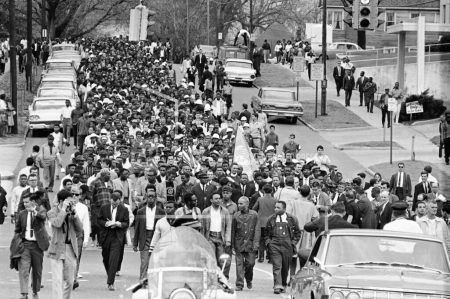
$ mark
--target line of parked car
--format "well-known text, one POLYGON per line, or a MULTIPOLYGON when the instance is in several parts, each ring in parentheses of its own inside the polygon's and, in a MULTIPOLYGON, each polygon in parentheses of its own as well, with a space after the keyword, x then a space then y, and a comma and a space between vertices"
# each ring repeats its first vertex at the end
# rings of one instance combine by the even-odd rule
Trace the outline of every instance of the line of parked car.
POLYGON ((51 47, 51 53, 50 58, 46 61, 41 76, 40 84, 32 104, 28 107, 29 111, 29 131, 32 136, 36 130, 51 129, 56 124, 61 122, 61 109, 65 106, 66 100, 70 100, 73 107, 80 101, 77 90, 77 70, 81 61, 81 54, 74 44, 56 44, 51 47))

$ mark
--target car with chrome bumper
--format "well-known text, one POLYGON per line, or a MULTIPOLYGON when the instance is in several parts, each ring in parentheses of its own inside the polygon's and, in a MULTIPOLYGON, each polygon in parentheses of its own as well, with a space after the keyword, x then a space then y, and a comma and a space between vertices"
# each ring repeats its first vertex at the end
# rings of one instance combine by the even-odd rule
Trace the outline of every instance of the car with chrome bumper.
POLYGON ((29 128, 31 135, 38 130, 52 129, 55 124, 61 124, 61 114, 62 110, 65 106, 66 100, 70 100, 73 108, 76 104, 76 99, 71 98, 67 97, 40 97, 34 99, 32 103, 28 108, 29 112, 29 128))
POLYGON ((227 59, 224 67, 225 69, 225 80, 227 80, 231 83, 243 83, 247 84, 251 87, 256 77, 256 71, 253 67, 253 64, 251 60, 243 59, 227 59))
POLYGON ((420 234, 379 230, 364 230, 342 229, 322 233, 317 239, 309 255, 306 265, 292 278, 290 299, 298 299, 302 298, 315 299, 444 299, 450 298, 450 267, 448 254, 444 243, 436 238, 420 234))
POLYGON ((209 243, 202 234, 189 227, 181 226, 172 229, 164 234, 158 242, 153 251, 149 263, 147 279, 139 284, 130 287, 128 290, 133 291, 133 299, 222 299, 236 299, 236 295, 224 275, 222 270, 218 268, 215 253, 209 243))
POLYGON ((296 123, 299 117, 303 116, 303 107, 301 103, 296 100, 296 92, 288 89, 279 88, 263 87, 259 89, 258 96, 252 96, 252 104, 253 109, 258 110, 259 108, 269 117, 286 118, 290 119, 291 123, 296 123))

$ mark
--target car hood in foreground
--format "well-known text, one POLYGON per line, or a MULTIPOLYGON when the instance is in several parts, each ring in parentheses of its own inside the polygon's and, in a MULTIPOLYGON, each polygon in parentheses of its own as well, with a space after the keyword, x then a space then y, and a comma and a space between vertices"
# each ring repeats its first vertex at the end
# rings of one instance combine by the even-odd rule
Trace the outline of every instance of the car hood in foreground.
POLYGON ((450 274, 441 274, 437 272, 425 270, 403 268, 399 267, 355 266, 345 266, 341 267, 327 267, 324 269, 332 275, 329 282, 329 286, 333 286, 346 288, 367 289, 376 289, 390 291, 396 291, 401 290, 404 292, 429 293, 443 294, 450 295, 450 274))

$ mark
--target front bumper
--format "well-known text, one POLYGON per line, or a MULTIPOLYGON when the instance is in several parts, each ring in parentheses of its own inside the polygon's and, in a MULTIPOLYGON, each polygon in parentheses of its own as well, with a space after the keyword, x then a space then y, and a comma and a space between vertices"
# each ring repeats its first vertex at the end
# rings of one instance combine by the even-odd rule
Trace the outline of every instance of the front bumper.
POLYGON ((263 112, 266 113, 267 116, 271 116, 288 117, 302 117, 304 113, 303 112, 303 111, 281 110, 283 109, 278 110, 266 109, 262 109, 263 112))
POLYGON ((57 124, 59 125, 62 122, 58 121, 54 121, 38 122, 40 121, 34 122, 30 121, 29 124, 29 129, 35 130, 52 129, 53 129, 54 125, 57 124))
POLYGON ((240 83, 253 83, 255 81, 256 77, 254 78, 247 77, 233 76, 227 76, 226 79, 227 80, 231 82, 240 83))

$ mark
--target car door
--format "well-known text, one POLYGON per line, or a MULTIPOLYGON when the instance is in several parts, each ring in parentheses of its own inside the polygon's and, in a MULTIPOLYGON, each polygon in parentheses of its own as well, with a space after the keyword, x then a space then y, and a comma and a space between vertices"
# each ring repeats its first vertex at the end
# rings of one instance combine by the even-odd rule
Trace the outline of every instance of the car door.
POLYGON ((311 294, 324 293, 320 290, 317 290, 317 281, 322 280, 321 273, 321 266, 326 244, 326 236, 321 234, 317 239, 309 255, 306 265, 295 275, 294 280, 292 284, 292 298, 298 299, 302 298, 307 299, 311 299, 311 294))

